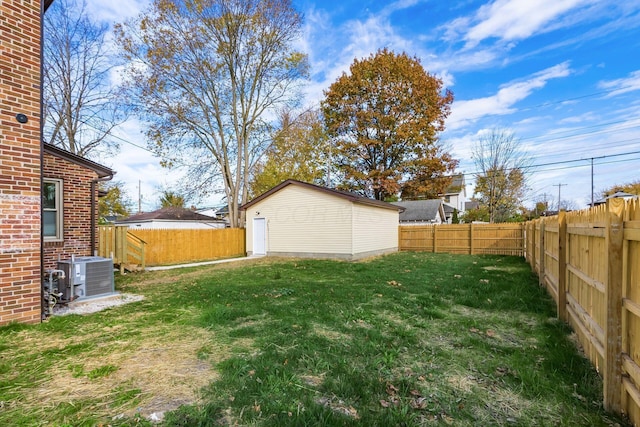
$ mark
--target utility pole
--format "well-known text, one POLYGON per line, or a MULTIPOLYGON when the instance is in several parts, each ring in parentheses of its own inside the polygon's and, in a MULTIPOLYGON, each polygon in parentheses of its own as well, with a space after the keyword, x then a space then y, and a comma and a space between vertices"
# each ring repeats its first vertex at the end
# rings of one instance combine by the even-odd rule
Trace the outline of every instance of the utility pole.
POLYGON ((141 213, 141 180, 139 180, 138 190, 138 213, 141 213))
POLYGON ((589 160, 591 160, 591 207, 595 206, 594 205, 594 181, 593 183, 594 178, 594 174, 593 163, 594 159, 593 157, 589 160))
POLYGON ((326 184, 325 184, 327 188, 331 188, 331 177, 332 157, 332 146, 333 138, 329 138, 328 155, 328 159, 326 180, 326 184))
POLYGON ((566 186, 568 184, 564 184, 560 183, 559 184, 555 184, 552 186, 557 186, 558 188, 558 213, 560 212, 561 200, 561 188, 562 186, 566 186))

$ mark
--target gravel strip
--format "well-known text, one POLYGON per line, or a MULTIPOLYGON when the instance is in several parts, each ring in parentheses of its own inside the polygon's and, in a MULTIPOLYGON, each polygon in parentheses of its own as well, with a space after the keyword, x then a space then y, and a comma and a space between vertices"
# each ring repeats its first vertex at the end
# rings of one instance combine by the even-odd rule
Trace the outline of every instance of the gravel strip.
POLYGON ((53 316, 73 314, 86 314, 98 312, 108 308, 118 306, 129 303, 139 301, 144 299, 144 296, 132 294, 116 294, 116 295, 100 298, 96 298, 95 300, 77 301, 64 305, 62 304, 56 305, 53 310, 53 316))

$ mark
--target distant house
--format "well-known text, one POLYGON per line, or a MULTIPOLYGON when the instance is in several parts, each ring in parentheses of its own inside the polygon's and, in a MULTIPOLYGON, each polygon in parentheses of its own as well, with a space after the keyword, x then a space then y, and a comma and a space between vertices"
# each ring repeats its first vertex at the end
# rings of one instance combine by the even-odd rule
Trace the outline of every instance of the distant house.
POLYGON ((218 206, 201 208, 194 211, 197 213, 210 217, 222 220, 228 221, 228 204, 218 206))
POLYGON ((185 208, 175 207, 168 207, 149 212, 136 214, 124 219, 116 221, 116 225, 126 225, 130 228, 141 229, 199 229, 226 228, 225 222, 193 211, 185 208))
POLYGON ((440 199, 431 199, 429 200, 423 200, 407 201, 393 202, 394 205, 404 208, 404 211, 399 214, 400 225, 419 225, 440 224, 445 222, 444 202, 440 199))
POLYGON ((594 206, 600 205, 605 203, 609 199, 618 198, 629 199, 633 198, 637 198, 640 196, 620 191, 618 191, 608 196, 603 198, 596 201, 594 201, 594 206))
POLYGON ((451 184, 447 188, 444 193, 440 195, 445 204, 445 213, 446 217, 444 222, 451 223, 454 209, 457 209, 459 214, 465 213, 466 209, 467 198, 466 193, 466 183, 464 178, 464 174, 453 175, 451 184))
POLYGON ((465 203, 465 211, 476 209, 479 209, 480 205, 478 201, 473 200, 465 203))
POLYGON ((392 204, 367 198, 351 193, 319 186, 294 180, 287 180, 250 201, 240 208, 246 212, 246 247, 248 255, 255 254, 316 258, 330 258, 351 260, 398 251, 398 236, 399 214, 404 208, 392 204))

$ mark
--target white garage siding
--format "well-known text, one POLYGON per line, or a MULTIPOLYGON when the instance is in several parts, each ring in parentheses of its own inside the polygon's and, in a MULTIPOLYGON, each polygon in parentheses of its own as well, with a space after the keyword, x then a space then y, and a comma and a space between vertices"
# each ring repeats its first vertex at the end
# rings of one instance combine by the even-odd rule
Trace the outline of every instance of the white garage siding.
POLYGON ((254 253, 254 218, 264 218, 266 223, 265 238, 266 255, 322 258, 333 258, 351 260, 379 254, 397 251, 398 241, 399 208, 389 204, 368 199, 352 194, 292 180, 287 180, 241 207, 246 211, 246 248, 249 255, 254 253))
POLYGON ((353 235, 354 257, 358 258, 390 252, 396 252, 398 248, 398 238, 399 216, 397 210, 383 209, 365 205, 353 204, 353 235))
MULTIPOLYGON (((297 256, 326 256, 349 257, 352 253, 352 243, 351 217, 352 203, 321 192, 290 185, 247 209, 247 236, 253 236, 253 218, 261 217, 266 219, 266 250, 268 255, 297 256)), ((253 244, 252 239, 247 238, 247 253, 253 253, 253 244)))

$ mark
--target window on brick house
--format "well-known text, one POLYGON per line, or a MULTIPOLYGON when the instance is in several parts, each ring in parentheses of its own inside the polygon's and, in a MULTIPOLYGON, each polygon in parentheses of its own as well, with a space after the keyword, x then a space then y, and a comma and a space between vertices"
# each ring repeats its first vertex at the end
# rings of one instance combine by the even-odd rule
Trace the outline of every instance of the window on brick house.
POLYGON ((62 199, 62 181, 55 179, 45 179, 43 181, 42 201, 43 207, 43 233, 45 241, 61 241, 63 237, 62 230, 62 208, 63 204, 62 199))

